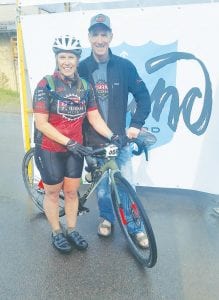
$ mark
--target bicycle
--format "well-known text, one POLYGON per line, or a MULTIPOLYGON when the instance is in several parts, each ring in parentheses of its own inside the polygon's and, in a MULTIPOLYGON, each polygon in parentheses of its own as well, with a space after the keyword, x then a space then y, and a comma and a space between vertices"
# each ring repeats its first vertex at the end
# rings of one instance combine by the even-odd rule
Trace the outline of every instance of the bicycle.
MULTIPOLYGON (((142 204, 135 191, 128 181, 122 176, 115 160, 119 153, 118 147, 113 144, 110 144, 103 147, 93 150, 90 161, 87 159, 87 168, 91 173, 91 183, 81 196, 79 192, 79 210, 78 215, 83 214, 89 211, 84 205, 98 185, 105 176, 109 176, 111 189, 112 203, 118 222, 125 236, 132 254, 134 255, 141 264, 150 268, 156 264, 157 258, 157 250, 155 238, 149 219, 142 204), (129 234, 128 229, 130 222, 137 228, 140 227, 147 236, 149 243, 148 248, 142 248, 138 243, 133 234, 129 234), (104 164, 99 166, 98 162, 98 158, 104 159, 104 164), (120 199, 123 192, 126 196, 126 200, 125 203, 120 199), (131 219, 126 217, 127 210, 132 218, 131 219)), ((44 191, 42 182, 40 177, 34 173, 35 166, 34 163, 34 148, 32 148, 25 154, 22 165, 22 172, 25 186, 35 205, 43 212, 43 201, 44 191)), ((140 155, 144 150, 147 160, 147 147, 141 143, 140 143, 138 139, 133 139, 129 141, 137 144, 137 150, 133 150, 134 155, 140 155)), ((62 192, 60 194, 60 206, 59 215, 64 216, 64 196, 62 192)))

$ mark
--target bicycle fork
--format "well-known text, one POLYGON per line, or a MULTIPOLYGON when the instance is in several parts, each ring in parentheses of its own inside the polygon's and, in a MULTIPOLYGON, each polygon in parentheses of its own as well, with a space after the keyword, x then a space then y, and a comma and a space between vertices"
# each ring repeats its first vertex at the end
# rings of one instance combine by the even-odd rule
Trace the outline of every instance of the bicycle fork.
MULTIPOLYGON (((119 194, 119 192, 115 181, 115 177, 114 177, 116 173, 121 173, 120 171, 116 170, 111 170, 110 177, 111 183, 111 187, 115 193, 118 204, 119 210, 120 218, 122 221, 123 225, 128 225, 129 222, 128 221, 126 215, 124 206, 122 202, 121 201, 121 197, 119 194)), ((138 221, 140 216, 138 208, 135 202, 132 201, 132 199, 130 199, 131 204, 130 207, 130 214, 135 222, 137 219, 138 221)), ((129 203, 125 204, 128 205, 128 204, 129 203)))

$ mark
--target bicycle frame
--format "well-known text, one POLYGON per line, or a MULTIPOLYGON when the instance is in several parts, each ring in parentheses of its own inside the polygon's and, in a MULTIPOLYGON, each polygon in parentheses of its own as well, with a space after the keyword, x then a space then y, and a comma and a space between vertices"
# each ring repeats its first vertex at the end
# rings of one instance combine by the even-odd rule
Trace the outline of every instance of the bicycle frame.
POLYGON ((97 169, 101 174, 99 179, 92 182, 80 198, 79 200, 81 205, 84 205, 85 201, 86 202, 93 192, 104 178, 107 176, 109 176, 110 180, 114 186, 114 174, 117 173, 121 173, 117 164, 115 160, 115 157, 110 157, 112 158, 105 158, 105 160, 106 160, 102 166, 98 167, 94 170, 94 174, 97 169), (108 171, 110 171, 109 173, 108 175, 108 171))
MULTIPOLYGON (((114 174, 117 173, 121 173, 121 172, 116 162, 115 158, 119 156, 118 147, 112 144, 108 144, 110 145, 94 150, 94 152, 91 156, 101 157, 101 158, 105 160, 104 164, 99 167, 94 167, 94 171, 93 172, 97 171, 101 174, 99 179, 98 180, 94 180, 87 189, 81 197, 80 195, 79 202, 82 207, 84 204, 103 179, 105 176, 109 176, 110 181, 113 187, 118 199, 120 199, 119 195, 118 197, 118 192, 115 186, 114 174), (98 155, 99 154, 100 154, 102 150, 106 151, 104 156, 98 155), (97 155, 95 155, 96 152, 97 155)), ((138 151, 134 151, 132 152, 136 155, 140 155, 144 150, 147 160, 147 148, 142 148, 142 147, 137 141, 137 139, 133 139, 129 141, 131 142, 135 142, 138 146, 138 151)), ((118 204, 121 205, 121 203, 118 204)))

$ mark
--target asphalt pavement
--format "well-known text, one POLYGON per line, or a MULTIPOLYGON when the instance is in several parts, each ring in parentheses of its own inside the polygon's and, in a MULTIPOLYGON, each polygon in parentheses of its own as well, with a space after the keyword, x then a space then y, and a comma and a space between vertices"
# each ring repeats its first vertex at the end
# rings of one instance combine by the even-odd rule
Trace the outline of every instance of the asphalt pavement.
MULTIPOLYGON (((97 204, 94 197, 88 201, 88 205, 91 211, 87 215, 79 217, 77 226, 81 234, 89 241, 88 251, 82 252, 75 250, 69 255, 63 255, 57 252, 51 245, 51 235, 50 228, 44 216, 31 202, 24 187, 21 174, 21 163, 24 153, 22 137, 21 119, 19 114, 0 113, 0 167, 1 176, 0 185, 0 299, 5 300, 45 300, 49 299, 80 300, 136 299, 141 300, 219 300, 219 217, 213 212, 212 208, 219 203, 219 196, 196 191, 173 189, 152 188, 138 187, 137 191, 150 218, 156 238, 158 251, 158 260, 156 265, 150 269, 144 268, 134 259, 129 250, 117 223, 113 235, 109 238, 100 238, 96 233, 98 222, 97 204)), ((65 220, 63 216, 60 221, 65 225, 65 220)))

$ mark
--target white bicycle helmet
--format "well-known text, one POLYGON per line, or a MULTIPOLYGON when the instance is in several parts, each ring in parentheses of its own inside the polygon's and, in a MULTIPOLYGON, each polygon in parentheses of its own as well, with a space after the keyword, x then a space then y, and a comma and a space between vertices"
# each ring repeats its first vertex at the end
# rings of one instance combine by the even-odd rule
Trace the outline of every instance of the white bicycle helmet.
POLYGON ((53 45, 53 51, 55 54, 56 55, 61 52, 65 51, 70 52, 76 55, 76 56, 80 56, 82 52, 82 47, 81 49, 80 41, 73 36, 65 35, 55 38, 53 45))

